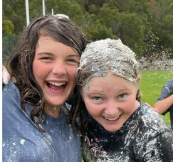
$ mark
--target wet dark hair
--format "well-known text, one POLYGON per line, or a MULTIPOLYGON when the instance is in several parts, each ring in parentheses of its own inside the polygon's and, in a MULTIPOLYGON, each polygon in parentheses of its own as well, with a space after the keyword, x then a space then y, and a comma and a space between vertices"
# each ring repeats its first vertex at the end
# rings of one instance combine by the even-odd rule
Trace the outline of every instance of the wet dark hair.
MULTIPOLYGON (((21 96, 21 107, 25 112, 25 103, 29 103, 34 106, 31 111, 30 116, 33 122, 41 129, 39 126, 40 123, 43 123, 43 118, 44 110, 43 108, 45 100, 43 93, 41 89, 34 78, 32 66, 35 54, 37 43, 40 36, 41 35, 49 36, 59 42, 71 47, 77 51, 80 55, 85 48, 88 41, 87 39, 76 24, 67 18, 60 17, 51 15, 47 15, 37 19, 27 26, 20 38, 17 46, 15 50, 11 56, 8 62, 9 71, 12 78, 19 89, 21 96)), ((77 92, 74 90, 74 94, 77 92)))

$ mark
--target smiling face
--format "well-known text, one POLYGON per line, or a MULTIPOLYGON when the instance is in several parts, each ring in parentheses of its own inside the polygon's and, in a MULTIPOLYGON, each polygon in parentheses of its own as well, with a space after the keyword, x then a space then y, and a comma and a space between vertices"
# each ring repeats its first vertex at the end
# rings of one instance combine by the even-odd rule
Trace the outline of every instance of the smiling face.
POLYGON ((62 106, 65 101, 66 101, 70 94, 73 90, 76 84, 76 69, 78 68, 79 62, 79 55, 75 50, 70 47, 59 42, 48 36, 40 36, 39 40, 38 41, 34 59, 33 64, 33 73, 36 80, 39 85, 43 91, 46 102, 49 106, 54 106, 58 107, 62 106))
POLYGON ((138 88, 138 86, 118 76, 109 73, 106 77, 95 77, 91 78, 87 84, 83 87, 81 91, 82 97, 85 103, 86 108, 89 113, 92 117, 94 119, 108 131, 113 132, 111 131, 116 131, 120 129, 130 116, 139 106, 139 102, 137 101, 136 100, 136 96, 138 88))

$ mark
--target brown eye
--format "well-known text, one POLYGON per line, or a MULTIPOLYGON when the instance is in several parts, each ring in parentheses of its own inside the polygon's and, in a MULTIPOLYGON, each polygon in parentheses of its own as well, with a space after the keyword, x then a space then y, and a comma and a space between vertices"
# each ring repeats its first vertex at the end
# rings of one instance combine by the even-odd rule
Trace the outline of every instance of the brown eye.
POLYGON ((67 62, 72 63, 79 64, 79 61, 74 59, 68 59, 67 62))
POLYGON ((40 60, 46 61, 50 61, 53 60, 49 57, 41 57, 40 60))

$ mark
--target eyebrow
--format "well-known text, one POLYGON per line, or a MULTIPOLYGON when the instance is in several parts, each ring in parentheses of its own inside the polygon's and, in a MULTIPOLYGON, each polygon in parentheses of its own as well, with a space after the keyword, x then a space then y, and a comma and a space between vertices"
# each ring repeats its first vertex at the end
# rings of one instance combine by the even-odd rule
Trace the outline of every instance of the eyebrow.
POLYGON ((46 52, 40 52, 36 54, 40 55, 45 54, 50 55, 54 55, 52 53, 46 52))
POLYGON ((90 95, 91 94, 98 93, 104 93, 104 90, 100 89, 101 90, 97 89, 93 89, 95 90, 89 90, 90 95))
POLYGON ((75 56, 80 57, 80 55, 78 54, 71 54, 67 56, 70 57, 77 57, 75 56))
MULTIPOLYGON (((80 57, 80 55, 76 53, 72 54, 70 54, 66 57, 80 57)), ((53 53, 47 52, 40 52, 36 54, 40 55, 45 54, 49 55, 53 55, 53 53)))

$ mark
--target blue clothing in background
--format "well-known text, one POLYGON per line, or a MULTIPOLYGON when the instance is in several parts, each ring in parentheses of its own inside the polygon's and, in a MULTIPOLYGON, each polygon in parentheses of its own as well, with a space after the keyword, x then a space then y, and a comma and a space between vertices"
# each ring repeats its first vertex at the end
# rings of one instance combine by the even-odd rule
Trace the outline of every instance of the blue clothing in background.
POLYGON ((24 112, 21 108, 21 100, 19 91, 17 87, 11 82, 3 88, 3 94, 2 98, 3 102, 3 139, 2 144, 3 148, 3 162, 81 162, 81 157, 80 138, 72 129, 71 125, 68 125, 65 120, 65 117, 62 112, 60 117, 56 118, 50 116, 46 116, 46 123, 42 124, 42 128, 47 131, 44 133, 40 132, 36 126, 29 117, 29 114, 31 109, 31 105, 26 105, 25 109, 28 111, 24 112))
MULTIPOLYGON (((158 101, 162 100, 168 97, 173 94, 173 79, 171 80, 170 80, 167 82, 166 83, 162 89, 162 91, 158 99, 158 101)), ((171 127, 173 130, 173 104, 172 106, 168 108, 168 110, 163 114, 167 114, 165 113, 170 112, 171 127)))

